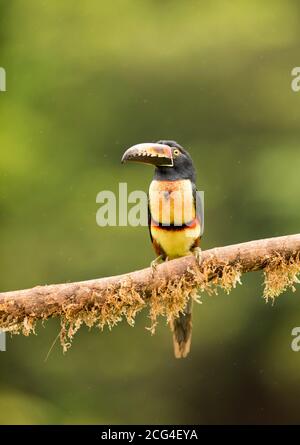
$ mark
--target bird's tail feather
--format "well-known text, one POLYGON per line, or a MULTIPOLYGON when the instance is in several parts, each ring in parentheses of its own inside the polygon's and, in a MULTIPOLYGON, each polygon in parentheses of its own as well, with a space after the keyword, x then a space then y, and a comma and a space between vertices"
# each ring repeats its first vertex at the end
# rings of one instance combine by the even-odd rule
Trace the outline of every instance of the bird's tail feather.
POLYGON ((192 306, 193 300, 190 298, 183 313, 180 314, 178 318, 172 320, 171 324, 171 328, 173 333, 173 337, 174 353, 176 358, 185 358, 190 351, 192 335, 192 306))

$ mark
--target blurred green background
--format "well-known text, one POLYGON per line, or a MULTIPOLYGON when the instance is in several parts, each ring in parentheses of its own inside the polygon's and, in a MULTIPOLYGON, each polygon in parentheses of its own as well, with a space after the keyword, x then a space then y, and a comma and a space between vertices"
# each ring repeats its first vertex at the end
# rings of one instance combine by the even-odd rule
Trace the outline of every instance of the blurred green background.
MULTIPOLYGON (((147 266, 154 257, 146 228, 99 228, 96 224, 96 194, 103 189, 118 191, 118 182, 128 182, 129 191, 137 189, 147 190, 153 172, 150 166, 120 165, 121 154, 131 144, 160 139, 174 139, 190 150, 198 171, 198 188, 205 191, 205 234, 202 247, 206 248, 259 238, 299 232, 300 94, 291 90, 291 69, 300 65, 299 37, 300 11, 298 1, 253 1, 223 2, 136 0, 99 1, 1 0, 0 5, 0 65, 7 71, 7 92, 0 94, 0 290, 4 291, 44 284, 88 279, 122 273, 147 266)), ((0 353, 0 423, 287 423, 300 421, 300 354, 291 351, 291 329, 300 325, 300 291, 283 295, 273 304, 266 304, 262 297, 262 273, 243 276, 243 284, 229 295, 203 296, 203 304, 195 307, 192 353, 185 361, 174 360, 169 329, 162 320, 153 338, 144 328, 150 324, 145 310, 139 315, 134 329, 123 322, 111 331, 82 328, 76 336, 71 349, 64 356, 58 342, 45 363, 45 357, 59 331, 59 321, 52 320, 39 327, 36 335, 7 337, 7 352, 0 353)))

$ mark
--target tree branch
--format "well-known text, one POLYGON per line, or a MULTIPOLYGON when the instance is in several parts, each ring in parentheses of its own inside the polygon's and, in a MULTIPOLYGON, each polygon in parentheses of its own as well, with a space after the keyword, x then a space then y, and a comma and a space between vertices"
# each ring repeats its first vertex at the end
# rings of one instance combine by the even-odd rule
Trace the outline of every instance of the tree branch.
POLYGON ((30 289, 0 293, 0 329, 16 333, 21 330, 26 336, 33 330, 37 320, 45 320, 52 317, 61 317, 62 325, 61 340, 66 345, 83 322, 90 326, 96 324, 102 328, 106 324, 110 327, 117 323, 124 316, 130 324, 133 324, 136 313, 144 307, 147 301, 150 305, 150 315, 153 331, 158 315, 165 315, 168 319, 178 316, 179 312, 184 310, 187 299, 191 296, 196 299, 196 294, 200 291, 213 292, 219 285, 228 291, 238 283, 242 273, 264 269, 265 275, 265 298, 273 297, 278 295, 296 282, 300 267, 300 234, 254 241, 202 251, 202 263, 198 265, 193 255, 171 261, 158 266, 155 273, 149 268, 118 276, 79 282, 34 287, 30 289))

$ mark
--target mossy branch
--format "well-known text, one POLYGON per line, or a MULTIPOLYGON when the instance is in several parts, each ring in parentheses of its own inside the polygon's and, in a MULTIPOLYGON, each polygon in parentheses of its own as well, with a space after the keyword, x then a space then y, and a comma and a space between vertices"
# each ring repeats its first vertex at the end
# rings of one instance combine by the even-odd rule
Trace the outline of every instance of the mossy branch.
POLYGON ((125 317, 130 325, 134 324, 135 315, 148 303, 150 307, 150 331, 154 332, 158 316, 165 316, 169 321, 183 311, 189 296, 197 300, 201 292, 214 293, 220 287, 228 292, 240 282, 241 275, 246 272, 263 270, 265 277, 264 297, 273 299, 288 288, 294 289, 294 284, 298 282, 297 276, 300 271, 300 234, 254 241, 203 251, 201 265, 197 264, 194 256, 189 256, 164 263, 158 266, 155 273, 149 268, 118 276, 73 283, 68 283, 35 287, 31 289, 0 293, 0 329, 14 333, 21 333, 28 335, 33 331, 38 320, 45 320, 52 317, 61 317, 61 343, 66 350, 75 334, 83 322, 89 327, 96 325, 102 328, 106 325, 110 328, 125 317))

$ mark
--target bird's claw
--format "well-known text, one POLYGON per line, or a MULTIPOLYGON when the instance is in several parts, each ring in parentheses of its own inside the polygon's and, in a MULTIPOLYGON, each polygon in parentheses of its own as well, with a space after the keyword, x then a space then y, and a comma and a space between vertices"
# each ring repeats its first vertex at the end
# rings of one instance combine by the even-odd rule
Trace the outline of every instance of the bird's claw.
POLYGON ((202 262, 202 249, 199 247, 197 247, 193 249, 193 253, 197 262, 198 265, 200 266, 202 262))
POLYGON ((162 255, 161 255, 156 258, 156 259, 151 262, 151 267, 153 275, 156 272, 157 268, 158 265, 164 262, 164 259, 162 255))

